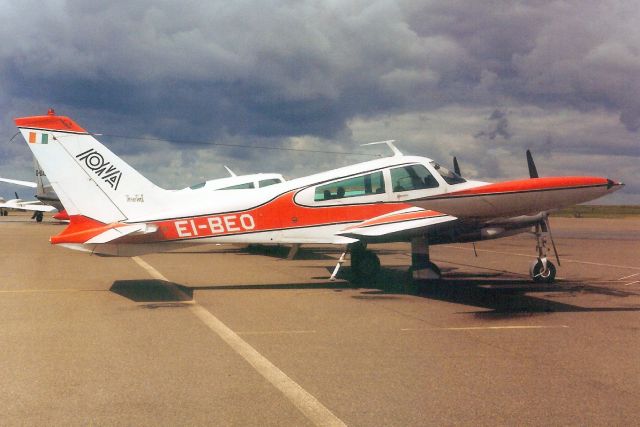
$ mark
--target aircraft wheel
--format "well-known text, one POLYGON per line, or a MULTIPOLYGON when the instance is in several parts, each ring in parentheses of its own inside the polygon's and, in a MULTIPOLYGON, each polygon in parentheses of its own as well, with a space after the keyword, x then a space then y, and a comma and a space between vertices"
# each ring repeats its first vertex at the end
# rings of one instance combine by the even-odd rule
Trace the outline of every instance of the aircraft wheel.
POLYGON ((553 283, 555 279, 556 273, 556 267, 552 262, 548 261, 546 263, 546 270, 544 269, 544 265, 542 261, 538 259, 531 264, 530 270, 530 274, 535 283, 553 283))
POLYGON ((35 218, 37 222, 42 222, 43 220, 43 213, 41 212, 39 212, 37 213, 35 218))
POLYGON ((367 250, 352 252, 351 262, 351 266, 357 282, 370 282, 375 280, 380 271, 380 261, 377 255, 371 251, 367 250))

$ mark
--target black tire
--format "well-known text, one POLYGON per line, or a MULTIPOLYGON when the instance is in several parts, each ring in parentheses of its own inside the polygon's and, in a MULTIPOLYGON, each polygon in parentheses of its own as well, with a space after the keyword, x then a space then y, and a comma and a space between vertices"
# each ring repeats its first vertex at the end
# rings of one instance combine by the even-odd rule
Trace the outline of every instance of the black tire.
POLYGON ((380 270, 380 261, 377 255, 371 251, 367 250, 352 252, 351 263, 352 271, 356 282, 361 283, 375 281, 379 274, 380 270))
POLYGON ((535 283, 553 283, 555 279, 556 273, 556 267, 552 262, 548 261, 546 263, 547 270, 543 272, 543 264, 541 260, 537 260, 532 263, 530 270, 530 274, 535 283))
POLYGON ((35 218, 38 223, 42 222, 43 220, 43 213, 41 212, 39 212, 37 213, 35 218))

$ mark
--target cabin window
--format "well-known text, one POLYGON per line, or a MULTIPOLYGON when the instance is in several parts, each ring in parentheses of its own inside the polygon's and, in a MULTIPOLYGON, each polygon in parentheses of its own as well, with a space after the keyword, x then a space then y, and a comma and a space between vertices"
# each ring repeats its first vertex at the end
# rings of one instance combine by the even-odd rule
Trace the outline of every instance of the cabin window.
POLYGON ((259 186, 260 188, 276 184, 283 182, 278 178, 273 178, 271 179, 267 179, 259 181, 259 186))
POLYGON ((394 192, 400 192, 414 190, 433 188, 437 188, 439 185, 437 181, 424 165, 417 164, 415 165, 404 166, 391 169, 391 178, 394 192))
POLYGON ((206 182, 202 182, 202 183, 195 184, 189 187, 189 188, 194 190, 197 189, 203 188, 206 184, 206 182))
POLYGON ((385 188, 383 175, 381 171, 346 179, 319 186, 315 190, 315 194, 314 201, 320 201, 345 198, 372 195, 385 193, 385 188))
POLYGON ((255 188, 254 183, 252 182, 247 182, 249 183, 244 183, 231 186, 222 188, 218 189, 220 190, 225 190, 244 189, 251 189, 255 188))

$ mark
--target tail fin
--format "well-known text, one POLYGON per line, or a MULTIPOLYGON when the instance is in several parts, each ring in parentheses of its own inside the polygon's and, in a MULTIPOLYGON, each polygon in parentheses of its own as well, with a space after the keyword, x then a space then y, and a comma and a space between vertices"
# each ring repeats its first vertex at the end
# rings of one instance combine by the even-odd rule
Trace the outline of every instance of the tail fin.
POLYGON ((143 217, 151 208, 160 209, 164 195, 169 192, 156 186, 99 142, 90 134, 69 118, 56 115, 51 109, 47 115, 19 118, 14 120, 38 162, 46 173, 50 182, 70 216, 81 215, 107 224, 114 222, 143 217))

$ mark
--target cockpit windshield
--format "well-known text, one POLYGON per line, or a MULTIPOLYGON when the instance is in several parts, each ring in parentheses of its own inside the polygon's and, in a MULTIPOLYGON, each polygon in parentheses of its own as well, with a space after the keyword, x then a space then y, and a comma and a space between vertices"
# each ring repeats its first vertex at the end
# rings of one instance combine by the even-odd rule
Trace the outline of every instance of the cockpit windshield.
POLYGON ((447 184, 452 185, 466 182, 466 180, 454 172, 449 170, 435 162, 430 162, 430 163, 442 177, 447 183, 447 184))

